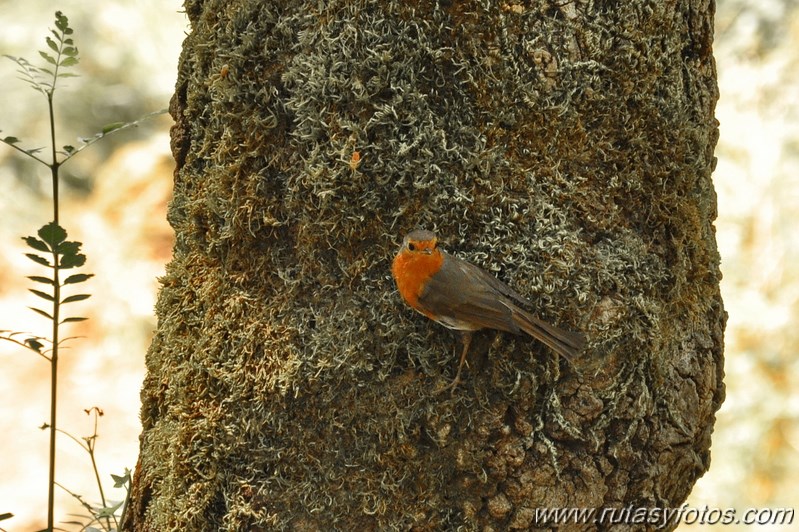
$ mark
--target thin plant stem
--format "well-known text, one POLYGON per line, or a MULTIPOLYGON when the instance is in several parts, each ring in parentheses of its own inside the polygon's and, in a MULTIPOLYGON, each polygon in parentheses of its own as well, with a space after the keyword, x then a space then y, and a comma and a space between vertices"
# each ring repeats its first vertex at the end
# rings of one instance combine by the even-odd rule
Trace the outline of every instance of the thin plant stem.
POLYGON ((54 295, 52 328, 53 350, 50 358, 51 370, 51 387, 50 420, 49 465, 48 508, 48 531, 54 531, 54 504, 55 470, 57 418, 56 416, 57 400, 58 336, 60 290, 58 265, 59 255, 54 249, 53 253, 54 265, 53 269, 54 275, 54 295))
POLYGON ((50 166, 52 178, 53 210, 53 221, 59 225, 59 203, 58 199, 59 195, 59 171, 60 164, 57 159, 57 155, 55 133, 54 108, 53 103, 53 93, 51 90, 48 94, 48 102, 50 122, 51 143, 52 157, 52 162, 50 166))
MULTIPOLYGON (((86 410, 87 414, 94 413, 94 430, 91 436, 83 438, 82 441, 70 433, 60 429, 56 431, 71 439, 89 454, 99 491, 103 508, 107 508, 108 504, 106 500, 95 456, 95 443, 98 436, 97 426, 100 413, 98 407, 94 407, 90 410, 86 410)), ((110 519, 113 519, 115 527, 118 529, 119 525, 116 516, 112 514, 110 518, 107 515, 105 518, 107 530, 111 530, 110 519)), ((62 486, 60 487, 74 496, 77 496, 62 486)), ((85 505, 80 497, 76 497, 81 503, 85 505)), ((94 516, 94 510, 88 506, 94 516)), ((95 518, 99 523, 100 517, 95 518)))
MULTIPOLYGON (((60 300, 59 255, 58 250, 53 248, 53 279, 54 283, 53 296, 52 344, 53 348, 50 359, 51 369, 51 389, 49 459, 48 512, 48 521, 47 528, 48 532, 52 532, 54 528, 55 465, 56 457, 57 407, 57 390, 59 343, 60 300)), ((50 122, 52 161, 51 167, 52 179, 53 209, 53 217, 55 224, 59 224, 59 167, 57 157, 55 137, 55 125, 53 103, 53 94, 55 89, 56 77, 54 76, 52 89, 47 94, 50 122)))
MULTIPOLYGON (((97 426, 100 413, 97 407, 93 407, 94 419, 94 431, 91 437, 86 440, 87 446, 98 487, 103 508, 107 508, 108 507, 97 465, 94 451, 97 434, 97 426)), ((111 529, 109 517, 105 517, 106 521, 107 529, 111 529)), ((118 529, 118 524, 115 516, 112 515, 115 524, 118 529)))

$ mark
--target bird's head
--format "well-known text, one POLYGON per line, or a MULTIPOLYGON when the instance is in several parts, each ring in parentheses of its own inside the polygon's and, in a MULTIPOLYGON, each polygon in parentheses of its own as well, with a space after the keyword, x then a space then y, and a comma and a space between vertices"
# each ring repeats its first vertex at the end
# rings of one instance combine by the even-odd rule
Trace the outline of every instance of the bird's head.
POLYGON ((406 254, 423 255, 432 255, 437 248, 437 238, 434 232, 418 229, 409 233, 404 237, 400 253, 406 254))

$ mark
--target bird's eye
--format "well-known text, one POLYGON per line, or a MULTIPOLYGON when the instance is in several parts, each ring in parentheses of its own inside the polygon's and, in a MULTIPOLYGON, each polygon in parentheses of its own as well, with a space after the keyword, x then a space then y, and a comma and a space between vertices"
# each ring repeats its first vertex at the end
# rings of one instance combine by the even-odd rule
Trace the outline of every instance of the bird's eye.
POLYGON ((410 251, 414 251, 416 250, 416 246, 415 244, 411 242, 412 243, 408 243, 408 248, 410 251))

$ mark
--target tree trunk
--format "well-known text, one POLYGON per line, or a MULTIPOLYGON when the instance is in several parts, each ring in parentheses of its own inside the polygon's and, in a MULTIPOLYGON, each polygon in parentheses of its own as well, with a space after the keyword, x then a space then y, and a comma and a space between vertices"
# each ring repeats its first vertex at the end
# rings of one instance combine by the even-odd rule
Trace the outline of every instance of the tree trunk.
MULTIPOLYGON (((158 328, 149 352, 143 393, 141 451, 126 523, 131 530, 500 530, 555 526, 535 509, 549 507, 679 507, 709 465, 714 414, 723 400, 723 307, 719 291, 719 262, 712 223, 717 213, 711 175, 718 130, 713 114, 717 93, 712 46, 713 0, 662 2, 477 2, 188 0, 185 5, 192 29, 185 42, 172 105, 175 189, 169 217, 178 239, 158 297, 158 328), (403 233, 418 226, 435 230, 447 251, 487 268, 536 304, 532 311, 550 322, 586 332, 590 344, 574 367, 531 339, 487 330, 476 334, 460 386, 451 395, 431 393, 455 374, 458 346, 452 333, 403 306, 388 272, 403 233)), ((613 516, 607 516, 579 528, 607 529, 613 516)), ((654 528, 641 521, 630 529, 654 528)))

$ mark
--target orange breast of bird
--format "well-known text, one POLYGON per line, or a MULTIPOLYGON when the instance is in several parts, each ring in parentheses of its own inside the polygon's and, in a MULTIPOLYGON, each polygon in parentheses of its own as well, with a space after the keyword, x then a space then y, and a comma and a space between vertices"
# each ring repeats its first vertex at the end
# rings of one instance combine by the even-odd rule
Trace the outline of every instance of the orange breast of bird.
POLYGON ((436 320, 435 316, 420 305, 419 300, 424 291, 426 285, 429 281, 442 267, 444 260, 444 256, 440 250, 434 248, 432 243, 430 253, 413 253, 403 250, 396 255, 392 264, 392 274, 396 282, 398 290, 401 296, 411 307, 430 318, 436 320))

